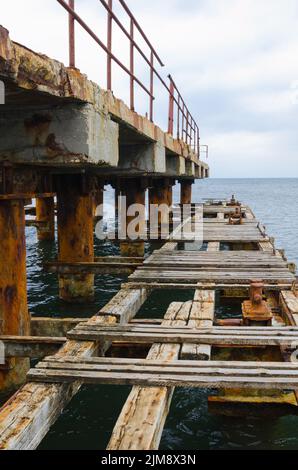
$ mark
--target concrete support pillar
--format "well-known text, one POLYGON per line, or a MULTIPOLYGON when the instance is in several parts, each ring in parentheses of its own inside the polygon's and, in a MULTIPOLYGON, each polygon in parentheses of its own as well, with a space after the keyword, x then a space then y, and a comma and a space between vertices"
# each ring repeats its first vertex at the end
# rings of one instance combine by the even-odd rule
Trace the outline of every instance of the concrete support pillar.
MULTIPOLYGON (((25 220, 24 201, 20 200, 0 200, 0 231, 1 235, 0 252, 0 334, 9 335, 30 335, 30 315, 28 310, 27 299, 26 262, 25 227, 25 220)), ((29 360, 16 358, 13 358, 0 365, 0 390, 5 391, 15 388, 24 382, 29 366, 29 360)))
MULTIPOLYGON (((145 199, 146 189, 142 182, 141 178, 134 178, 121 181, 121 196, 126 198, 126 208, 128 212, 129 207, 135 204, 140 204, 145 209, 145 199)), ((144 248, 145 244, 144 241, 130 241, 129 240, 120 243, 121 256, 128 257, 144 257, 144 248)), ((145 235, 146 233, 145 228, 146 226, 145 211, 144 210, 134 216, 128 215, 126 213, 126 230, 130 223, 137 217, 139 217, 140 221, 136 226, 136 230, 145 235)))
POLYGON ((39 241, 51 241, 55 240, 55 208, 54 197, 50 197, 46 198, 36 198, 36 221, 45 223, 46 225, 37 228, 37 235, 39 241))
MULTIPOLYGON (((94 203, 92 192, 85 188, 82 182, 83 177, 79 175, 64 175, 59 177, 57 187, 57 211, 59 251, 58 260, 65 263, 80 262, 90 262, 94 261, 94 230, 93 225, 94 203)), ((59 294, 61 299, 68 302, 86 302, 94 300, 94 275, 90 274, 84 274, 80 275, 59 275, 59 294)))
POLYGON ((181 192, 180 201, 181 205, 185 205, 193 203, 192 202, 192 188, 193 180, 181 180, 180 184, 181 186, 181 192))

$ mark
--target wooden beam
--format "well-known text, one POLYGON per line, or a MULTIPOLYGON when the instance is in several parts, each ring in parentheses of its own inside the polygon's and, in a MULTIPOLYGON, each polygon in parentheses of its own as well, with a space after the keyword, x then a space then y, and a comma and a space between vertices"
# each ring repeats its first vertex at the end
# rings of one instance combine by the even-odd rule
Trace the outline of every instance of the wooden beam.
POLYGON ((72 329, 80 323, 88 322, 88 319, 85 320, 81 318, 63 318, 65 319, 46 317, 31 317, 31 336, 56 337, 65 337, 68 331, 72 329))
POLYGON ((110 263, 106 262, 76 262, 71 263, 54 261, 45 263, 44 262, 44 267, 47 272, 52 273, 57 273, 61 275, 65 275, 72 274, 77 275, 84 274, 82 275, 89 274, 97 275, 108 274, 119 274, 128 275, 134 272, 138 267, 142 266, 142 263, 138 263, 130 262, 127 263, 123 262, 119 263, 115 262, 110 263))
POLYGON ((48 355, 55 354, 60 347, 67 341, 66 338, 60 337, 46 337, 24 336, 9 336, 5 335, 0 337, 0 342, 4 343, 5 349, 5 357, 8 358, 15 357, 22 358, 41 359, 48 355))
MULTIPOLYGON (((194 300, 191 311, 190 316, 189 326, 199 330, 201 327, 212 328, 215 314, 215 291, 205 291, 197 290, 195 293, 194 300)), ((211 345, 203 344, 196 344, 189 342, 191 343, 183 343, 180 356, 181 359, 204 360, 210 360, 211 356, 211 345)))
POLYGON ((285 328, 274 330, 268 329, 263 329, 259 330, 251 328, 247 330, 241 327, 235 329, 226 327, 201 328, 197 329, 189 328, 165 328, 157 326, 129 326, 110 328, 98 328, 85 324, 76 328, 68 333, 67 337, 71 339, 82 341, 100 341, 107 340, 111 342, 115 341, 132 342, 151 344, 157 343, 164 344, 182 344, 186 343, 216 345, 219 346, 277 346, 289 346, 296 341, 298 344, 298 329, 293 329, 289 330, 285 328))

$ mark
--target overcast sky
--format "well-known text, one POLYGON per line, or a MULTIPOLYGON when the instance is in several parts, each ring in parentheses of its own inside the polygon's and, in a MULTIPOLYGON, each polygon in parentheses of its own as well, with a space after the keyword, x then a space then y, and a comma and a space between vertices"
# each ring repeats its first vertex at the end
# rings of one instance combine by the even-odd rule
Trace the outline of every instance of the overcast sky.
MULTIPOLYGON (((297 161, 298 143, 297 121, 298 113, 298 0, 126 0, 133 11, 166 65, 162 75, 172 74, 201 129, 201 144, 209 144, 211 173, 215 177, 298 177, 298 165, 297 161)), ((67 63, 67 38, 66 34, 67 18, 61 6, 54 0, 11 0, 1 5, 0 24, 9 29, 12 39, 67 63)), ((78 65, 81 70, 102 86, 106 86, 104 55, 98 55, 98 50, 85 33, 78 32, 78 65)), ((106 38, 105 13, 98 0, 76 0, 80 12, 102 40, 106 38)), ((156 89, 156 119, 164 128, 167 109, 167 98, 156 89)), ((127 99, 127 79, 115 69, 114 78, 115 95, 127 99)), ((128 64, 128 47, 122 36, 116 35, 113 48, 128 64)), ((143 65, 138 62, 136 74, 147 81, 148 73, 143 65)), ((140 112, 144 112, 147 104, 141 92, 138 98, 140 112)))

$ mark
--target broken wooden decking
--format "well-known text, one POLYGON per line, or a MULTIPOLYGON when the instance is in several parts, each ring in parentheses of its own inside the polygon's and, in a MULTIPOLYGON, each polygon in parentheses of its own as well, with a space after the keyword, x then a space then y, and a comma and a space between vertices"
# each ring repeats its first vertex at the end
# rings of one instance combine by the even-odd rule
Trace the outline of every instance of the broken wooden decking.
MULTIPOLYGON (((134 385, 115 426, 108 446, 109 450, 157 449, 159 444, 175 387, 186 386, 215 388, 296 389, 298 384, 298 368, 293 362, 252 362, 218 361, 212 360, 213 347, 233 346, 233 348, 272 347, 286 349, 291 352, 297 343, 298 298, 292 288, 296 278, 283 255, 274 248, 273 240, 269 239, 249 208, 242 208, 245 215, 242 226, 233 226, 224 218, 232 209, 223 205, 205 204, 204 214, 215 215, 216 219, 204 218, 204 239, 207 243, 207 251, 178 251, 179 243, 170 241, 143 262, 136 258, 129 267, 133 272, 119 293, 92 319, 73 325, 66 338, 58 338, 64 345, 55 355, 46 358, 28 373, 28 382, 0 411, 0 449, 32 449, 36 448, 72 397, 83 383, 129 384, 134 385), (251 280, 264 279, 266 292, 274 294, 284 319, 284 326, 272 327, 218 327, 213 325, 215 314, 215 291, 219 289, 247 289, 251 280), (133 321, 142 305, 154 289, 162 289, 168 287, 194 289, 194 295, 187 303, 175 302, 170 305, 163 320, 149 319, 133 321), (125 344, 131 345, 143 343, 151 346, 146 359, 103 358, 110 345, 125 344), (220 251, 222 243, 235 243, 234 251, 220 251)), ((114 264, 121 269, 119 258, 114 264)), ((54 263, 50 269, 58 269, 54 263)), ((102 260, 94 262, 105 264, 102 260)))
POLYGON ((160 387, 169 386, 209 388, 258 388, 280 390, 295 388, 298 386, 298 368, 296 363, 280 363, 238 362, 228 361, 224 362, 212 361, 181 361, 151 360, 94 358, 82 361, 75 358, 64 358, 60 359, 48 357, 45 361, 40 363, 37 369, 32 370, 29 374, 29 379, 36 381, 63 382, 71 382, 75 380, 80 380, 87 384, 107 384, 151 386, 160 387))

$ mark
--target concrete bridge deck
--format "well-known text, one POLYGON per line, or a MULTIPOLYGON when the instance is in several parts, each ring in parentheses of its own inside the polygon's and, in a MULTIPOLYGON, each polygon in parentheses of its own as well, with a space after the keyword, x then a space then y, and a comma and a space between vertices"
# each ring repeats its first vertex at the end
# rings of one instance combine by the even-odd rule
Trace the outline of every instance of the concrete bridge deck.
POLYGON ((116 98, 111 91, 104 90, 90 80, 76 68, 67 67, 57 61, 29 49, 12 41, 7 30, 0 25, 0 78, 5 86, 6 101, 1 110, 0 123, 0 162, 10 161, 15 164, 54 167, 87 168, 94 173, 108 175, 147 175, 177 177, 204 178, 209 176, 209 166, 204 162, 200 161, 198 155, 181 139, 177 139, 163 131, 146 117, 140 115, 133 111, 122 101, 116 98))

